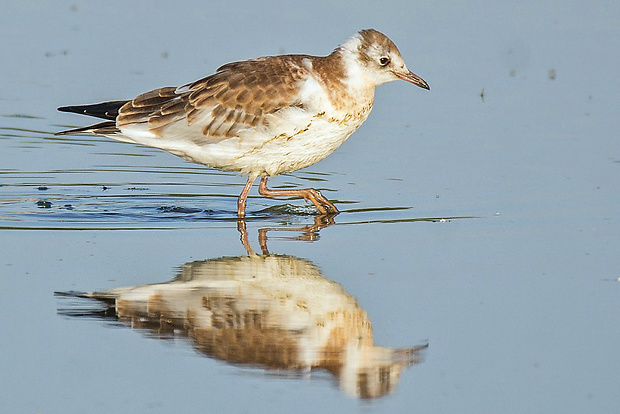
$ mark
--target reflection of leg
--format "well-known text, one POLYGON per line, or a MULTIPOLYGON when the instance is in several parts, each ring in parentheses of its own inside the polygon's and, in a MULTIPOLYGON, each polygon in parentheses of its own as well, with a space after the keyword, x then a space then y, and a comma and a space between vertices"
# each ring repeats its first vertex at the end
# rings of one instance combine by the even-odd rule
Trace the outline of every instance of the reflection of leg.
POLYGON ((245 212, 247 201, 247 197, 254 181, 257 177, 250 175, 242 192, 239 197, 237 202, 238 208, 238 217, 241 218, 245 217, 245 212))
POLYGON ((259 187, 259 194, 260 194, 266 197, 277 197, 281 196, 296 197, 301 197, 312 202, 317 209, 322 214, 336 214, 339 212, 337 208, 316 190, 312 188, 293 190, 274 190, 267 188, 267 184, 268 176, 262 176, 259 187))
POLYGON ((258 234, 258 239, 261 250, 263 255, 268 255, 269 253, 267 246, 267 229, 259 229, 258 234))
POLYGON ((263 228, 259 229, 259 242, 263 254, 269 254, 267 248, 267 231, 297 231, 302 233, 299 237, 295 237, 294 240, 309 241, 314 241, 318 239, 318 231, 335 223, 333 217, 334 216, 323 215, 314 217, 314 225, 306 226, 299 228, 263 228))
MULTIPOLYGON (((263 255, 268 255, 269 253, 267 246, 267 231, 297 231, 303 233, 298 237, 292 239, 296 240, 309 241, 314 241, 318 239, 318 232, 323 229, 335 223, 333 217, 334 216, 323 215, 314 217, 314 224, 312 225, 296 228, 262 228, 258 230, 258 240, 263 255)), ((240 234, 240 240, 246 251, 249 256, 255 255, 255 254, 248 240, 248 233, 246 223, 246 221, 242 219, 237 219, 237 229, 240 234)))
POLYGON ((255 255, 255 254, 249 243, 248 238, 248 234, 245 220, 238 220, 237 223, 237 228, 240 234, 240 240, 246 251, 249 256, 251 256, 255 255))

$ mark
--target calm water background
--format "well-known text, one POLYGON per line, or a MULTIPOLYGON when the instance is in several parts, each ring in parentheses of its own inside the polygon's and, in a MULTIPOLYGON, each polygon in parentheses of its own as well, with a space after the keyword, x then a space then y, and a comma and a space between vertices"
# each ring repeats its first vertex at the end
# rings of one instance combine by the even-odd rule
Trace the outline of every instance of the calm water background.
MULTIPOLYGON (((377 7, 377 2, 314 2, 303 4, 180 1, 155 4, 151 2, 3 2, 0 23, 0 303, 5 328, 0 340, 0 412, 455 412, 463 413, 500 412, 617 413, 620 358, 620 143, 618 53, 620 3, 613 1, 581 2, 396 2, 377 7), (344 211, 312 242, 297 240, 299 232, 270 232, 268 250, 308 260, 355 298, 373 322, 375 344, 401 348, 429 342, 422 363, 406 368, 392 394, 368 402, 348 397, 329 373, 271 373, 259 368, 236 366, 198 354, 186 340, 160 341, 99 320, 67 318, 57 313, 68 301, 54 296, 54 291, 103 289, 169 281, 186 262, 245 255, 234 220, 235 201, 245 179, 202 168, 163 152, 95 137, 54 137, 53 133, 68 126, 83 126, 90 120, 54 111, 56 106, 128 98, 158 86, 183 84, 207 75, 228 61, 281 53, 326 54, 356 31, 370 26, 394 39, 410 68, 431 84, 430 93, 400 82, 378 88, 374 111, 361 129, 334 154, 308 169, 272 180, 274 186, 316 186, 344 211)), ((256 250, 259 228, 292 228, 312 224, 312 217, 276 209, 287 202, 253 197, 249 202, 249 239, 256 250)))

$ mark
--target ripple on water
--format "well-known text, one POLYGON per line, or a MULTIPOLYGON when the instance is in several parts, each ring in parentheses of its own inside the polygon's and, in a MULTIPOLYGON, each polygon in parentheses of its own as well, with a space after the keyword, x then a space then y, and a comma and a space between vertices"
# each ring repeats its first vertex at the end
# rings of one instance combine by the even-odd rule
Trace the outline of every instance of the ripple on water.
MULTIPOLYGON (((0 150, 10 151, 9 163, 0 166, 0 228, 37 229, 120 229, 173 228, 212 225, 228 222, 236 222, 236 200, 244 185, 244 179, 233 174, 208 169, 200 165, 171 163, 158 165, 161 151, 119 143, 104 138, 89 136, 54 136, 44 119, 25 115, 7 115, 3 117, 19 124, 0 127, 0 150)), ((316 209, 302 200, 268 199, 252 194, 248 206, 248 220, 264 220, 276 223, 312 223, 312 217, 317 215, 316 209)), ((437 221, 464 217, 421 217, 409 207, 388 207, 356 208, 358 201, 334 200, 343 213, 334 220, 336 224, 386 223, 417 221, 437 221)), ((284 174, 273 188, 292 188, 312 186, 333 197, 338 193, 324 186, 328 183, 337 187, 342 181, 337 174, 303 170, 292 174, 284 174)))
MULTIPOLYGON (((128 183, 121 185, 69 184, 51 185, 21 184, 14 183, 0 186, 0 228, 41 229, 109 229, 130 228, 134 229, 191 227, 236 222, 236 193, 241 185, 230 185, 213 192, 182 192, 191 190, 186 185, 172 186, 166 183, 128 183)), ((334 218, 335 224, 401 223, 419 221, 437 222, 462 218, 470 218, 469 216, 433 217, 416 216, 411 207, 343 208, 353 203, 337 202, 343 212, 334 218)), ((305 223, 318 214, 314 206, 305 204, 302 200, 270 200, 256 196, 251 199, 247 220, 264 220, 273 223, 305 223)), ((210 188, 202 186, 202 190, 210 188)))

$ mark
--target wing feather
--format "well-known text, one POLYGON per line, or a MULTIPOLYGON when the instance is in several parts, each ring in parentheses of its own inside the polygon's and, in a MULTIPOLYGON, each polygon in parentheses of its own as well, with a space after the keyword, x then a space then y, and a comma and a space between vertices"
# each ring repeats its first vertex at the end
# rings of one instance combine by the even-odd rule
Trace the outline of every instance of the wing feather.
POLYGON ((303 63, 304 55, 287 55, 275 57, 266 57, 223 65, 212 75, 181 87, 165 87, 142 94, 120 107, 117 123, 118 129, 137 129, 150 131, 157 136, 169 139, 187 139, 204 142, 210 138, 216 141, 226 138, 237 136, 242 130, 265 125, 268 121, 268 115, 285 108, 299 105, 297 99, 301 80, 308 75, 308 70, 303 63))

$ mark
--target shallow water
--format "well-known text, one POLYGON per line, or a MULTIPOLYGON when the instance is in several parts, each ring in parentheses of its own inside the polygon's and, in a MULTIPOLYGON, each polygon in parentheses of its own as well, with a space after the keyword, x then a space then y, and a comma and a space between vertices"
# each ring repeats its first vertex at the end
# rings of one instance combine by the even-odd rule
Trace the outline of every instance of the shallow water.
POLYGON ((350 6, 333 2, 299 6, 252 2, 212 5, 192 1, 152 6, 113 1, 99 4, 75 1, 44 5, 20 1, 1 14, 0 133, 0 308, 5 316, 5 333, 0 340, 0 412, 414 412, 615 412, 620 405, 617 393, 620 299, 620 151, 617 106, 620 83, 614 71, 620 60, 617 50, 619 7, 615 2, 511 4, 489 2, 404 4, 377 10, 374 2, 350 6), (269 180, 274 188, 316 187, 343 211, 332 219, 322 218, 300 200, 264 199, 252 190, 246 221, 236 222, 236 199, 246 179, 188 163, 161 151, 89 136, 53 136, 59 130, 88 123, 88 118, 55 112, 57 106, 126 98, 159 86, 182 84, 206 75, 225 62, 276 53, 326 53, 357 30, 367 27, 380 29, 396 41, 409 67, 432 85, 430 93, 400 82, 379 87, 370 119, 336 152, 313 167, 269 180), (134 294, 112 303, 75 296, 77 292, 107 291, 132 286, 134 294))

